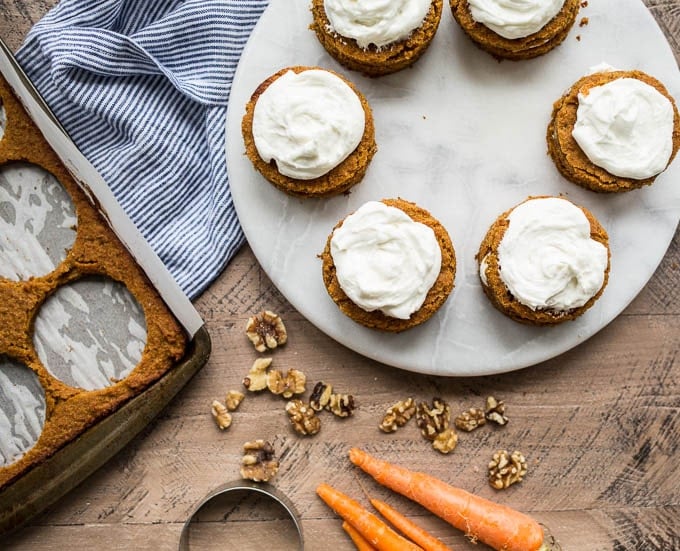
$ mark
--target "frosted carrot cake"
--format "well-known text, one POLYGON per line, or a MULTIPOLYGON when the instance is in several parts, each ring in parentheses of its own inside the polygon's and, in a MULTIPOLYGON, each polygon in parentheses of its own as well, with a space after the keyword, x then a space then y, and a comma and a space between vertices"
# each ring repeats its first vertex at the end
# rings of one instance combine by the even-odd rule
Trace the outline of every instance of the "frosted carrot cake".
POLYGON ((364 326, 390 332, 400 332, 425 322, 443 305, 453 289, 456 267, 455 253, 450 237, 442 224, 423 208, 402 199, 385 199, 381 201, 369 201, 337 224, 328 239, 321 257, 323 281, 331 298, 343 313, 364 326))
POLYGON ((377 2, 370 0, 312 0, 312 10, 313 22, 310 27, 329 54, 345 67, 374 77, 396 72, 412 65, 422 56, 429 46, 438 28, 443 8, 443 0, 392 0, 384 2, 377 2))
POLYGON ((607 233, 591 212, 560 197, 532 197, 500 215, 491 226, 481 244, 476 257, 479 265, 479 274, 484 292, 498 310, 517 321, 534 325, 552 325, 577 318, 593 305, 603 292, 608 282, 610 253, 607 233))
POLYGON ((675 102, 661 82, 641 71, 620 71, 604 69, 594 72, 581 78, 560 98, 555 102, 547 132, 548 151, 560 173, 569 180, 583 187, 600 192, 623 192, 649 185, 670 165, 680 146, 680 119, 675 102))
POLYGON ((482 49, 501 59, 520 60, 532 58, 545 54, 563 42, 574 23, 580 7, 580 0, 450 0, 450 6, 454 17, 462 29, 473 42, 482 49))
POLYGON ((242 132, 247 156, 260 174, 277 188, 291 195, 305 197, 322 197, 344 193, 362 180, 372 158, 377 150, 372 112, 363 94, 349 81, 335 72, 317 67, 297 66, 283 69, 268 78, 255 90, 246 106, 246 111, 242 121, 242 132))

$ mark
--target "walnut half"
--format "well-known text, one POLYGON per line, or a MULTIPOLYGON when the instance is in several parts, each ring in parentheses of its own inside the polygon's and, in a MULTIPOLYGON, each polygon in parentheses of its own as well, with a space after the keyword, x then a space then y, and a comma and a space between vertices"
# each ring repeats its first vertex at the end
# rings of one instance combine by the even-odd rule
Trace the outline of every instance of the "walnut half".
POLYGON ((266 310, 259 314, 248 319, 246 326, 246 334, 258 352, 264 352, 268 349, 273 349, 283 345, 287 342, 287 332, 282 320, 276 313, 266 310))
POLYGON ((279 466, 278 460, 275 456, 275 452, 273 447, 269 442, 259 439, 254 441, 245 443, 243 447, 244 453, 241 463, 240 473, 243 478, 257 482, 265 482, 269 480, 278 472, 279 466))
POLYGON ((232 421, 232 417, 228 410, 226 406, 217 400, 213 400, 211 407, 211 412, 214 419, 216 423, 220 430, 224 430, 230 427, 232 421))
POLYGON ((438 434, 449 428, 450 418, 450 408, 448 404, 440 398, 434 398, 431 406, 426 402, 421 402, 418 406, 416 412, 416 421, 422 435, 429 440, 434 440, 438 434))
POLYGON ((521 452, 515 451, 510 454, 505 450, 498 450, 493 456, 488 466, 489 478, 490 485, 496 489, 504 489, 515 483, 521 482, 527 471, 527 463, 525 458, 521 452))
POLYGON ((289 419, 295 431, 299 434, 304 436, 309 435, 313 435, 319 432, 321 424, 319 419, 316 415, 316 411, 297 398, 287 402, 285 409, 289 416, 289 419))
POLYGON ((502 400, 498 400, 492 396, 488 396, 486 402, 485 415, 486 419, 499 425, 504 425, 508 423, 508 419, 505 414, 505 405, 502 400))
POLYGON ((433 448, 442 453, 447 454, 455 449, 458 441, 458 435, 452 427, 450 427, 437 434, 432 442, 433 448))
POLYGON ((479 408, 475 408, 473 407, 462 413, 455 418, 454 423, 457 428, 466 432, 470 432, 483 425, 486 423, 485 412, 479 408))
POLYGON ((387 433, 393 432, 407 423, 415 413, 416 409, 413 397, 410 397, 405 400, 399 401, 388 408, 379 426, 380 430, 387 433))
POLYGON ((301 371, 294 369, 289 369, 285 376, 279 370, 270 370, 267 376, 267 386, 272 393, 277 395, 281 395, 285 398, 289 398, 295 395, 304 393, 306 389, 306 375, 301 371))

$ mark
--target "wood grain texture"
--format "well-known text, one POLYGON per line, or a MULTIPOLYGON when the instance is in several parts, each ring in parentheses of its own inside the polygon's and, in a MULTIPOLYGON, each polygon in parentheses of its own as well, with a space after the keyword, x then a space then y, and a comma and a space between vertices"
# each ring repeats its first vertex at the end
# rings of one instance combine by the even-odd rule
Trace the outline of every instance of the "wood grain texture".
MULTIPOLYGON (((221 276, 196 302, 213 340, 213 354, 208 364, 146 430, 93 476, 0 547, 13 550, 92 549, 176 549, 182 525, 195 504, 213 488, 238 477, 242 443, 257 437, 271 440, 282 462, 275 484, 292 499, 301 514, 309 551, 354 549, 336 517, 314 494, 315 486, 324 480, 368 505, 364 491, 399 508, 458 551, 484 550, 418 506, 385 490, 352 468, 345 455, 350 446, 358 445, 396 463, 423 470, 482 495, 528 512, 549 527, 566 551, 669 551, 680 548, 680 480, 677 474, 680 439, 680 234, 676 234, 667 254, 650 282, 620 317, 579 347, 540 365, 509 374, 479 378, 448 379, 408 373, 366 359, 327 338, 293 309, 269 281, 246 245, 221 276), (302 439, 292 431, 283 408, 286 400, 267 394, 246 396, 229 430, 221 433, 210 418, 210 403, 230 389, 240 389, 242 378, 257 355, 243 333, 247 317, 265 308, 278 312, 286 322, 290 342, 272 355, 276 369, 301 368, 308 376, 308 389, 320 379, 354 395, 359 406, 353 418, 341 420, 324 414, 319 435, 302 439), (413 423, 393 434, 383 434, 377 427, 385 408, 409 395, 420 401, 442 396, 456 412, 482 404, 488 394, 506 400, 510 422, 504 427, 485 426, 473 433, 460 433, 458 448, 447 457, 432 451, 413 423), (486 465, 493 452, 498 449, 520 449, 529 459, 529 473, 521 484, 499 493, 486 483, 486 465)), ((216 526, 203 525, 195 541, 214 542, 218 533, 230 542, 226 549, 285 549, 275 540, 282 518, 264 508, 242 506, 206 519, 216 526)), ((16 50, 26 32, 56 1, 0 0, 0 35, 16 50)), ((676 0, 645 0, 680 59, 680 3, 676 0)))

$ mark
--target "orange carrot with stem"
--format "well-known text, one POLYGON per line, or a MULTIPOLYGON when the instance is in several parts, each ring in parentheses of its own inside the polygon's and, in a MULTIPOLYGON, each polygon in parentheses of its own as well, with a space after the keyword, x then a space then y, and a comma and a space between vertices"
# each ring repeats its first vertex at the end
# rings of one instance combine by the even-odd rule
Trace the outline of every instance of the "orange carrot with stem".
POLYGON ((321 483, 316 490, 318 495, 330 508, 351 525, 372 545, 379 551, 424 551, 419 547, 394 531, 384 522, 364 508, 361 504, 327 484, 321 483))
POLYGON ((374 457, 357 448, 351 448, 349 454, 351 462, 373 477, 379 483, 415 501, 468 535, 473 541, 480 540, 498 551, 537 551, 548 548, 544 545, 544 534, 540 525, 532 518, 507 506, 493 502, 450 485, 430 475, 409 470, 374 457))
POLYGON ((342 527, 352 540, 354 543, 358 551, 375 551, 375 549, 354 527, 346 521, 343 520, 342 527))
POLYGON ((371 497, 370 502, 375 508, 398 531, 421 547, 426 551, 451 551, 449 547, 428 532, 420 526, 386 503, 377 499, 371 497))

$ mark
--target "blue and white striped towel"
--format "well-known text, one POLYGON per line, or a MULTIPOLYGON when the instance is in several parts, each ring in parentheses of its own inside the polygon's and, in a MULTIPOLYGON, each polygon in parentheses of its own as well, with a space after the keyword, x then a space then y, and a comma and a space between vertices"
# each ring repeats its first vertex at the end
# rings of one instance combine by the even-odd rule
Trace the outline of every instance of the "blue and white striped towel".
POLYGON ((227 179, 225 151, 225 116, 230 89, 240 52, 269 0, 61 0, 30 32, 16 57, 81 151, 100 172, 123 207, 190 299, 199 295, 227 264, 244 241, 232 201, 227 179))

